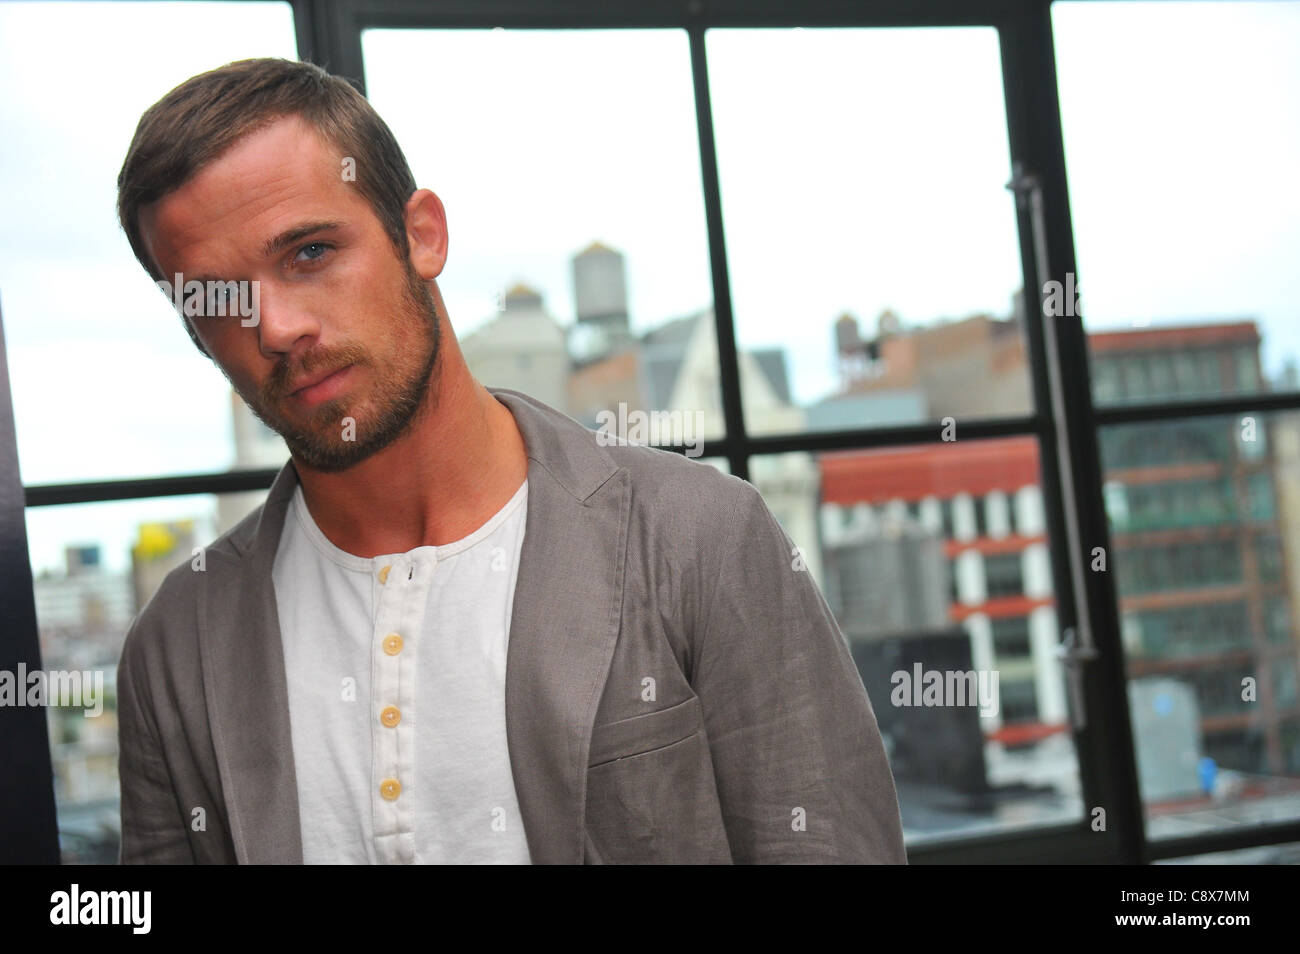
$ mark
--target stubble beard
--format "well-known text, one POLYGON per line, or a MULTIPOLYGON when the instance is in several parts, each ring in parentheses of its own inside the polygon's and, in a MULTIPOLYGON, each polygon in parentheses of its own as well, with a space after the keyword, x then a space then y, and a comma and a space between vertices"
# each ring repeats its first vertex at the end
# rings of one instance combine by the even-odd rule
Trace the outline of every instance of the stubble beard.
MULTIPOLYGON (((274 412, 282 399, 284 374, 279 367, 268 381, 258 402, 245 402, 260 420, 283 438, 294 460, 323 473, 343 472, 392 444, 407 432, 421 413, 433 410, 425 405, 432 386, 436 395, 436 378, 440 370, 440 318, 429 287, 406 261, 406 291, 402 317, 403 327, 414 330, 426 353, 412 374, 387 386, 383 371, 374 368, 376 387, 369 397, 374 410, 359 416, 351 405, 355 396, 344 396, 325 402, 312 412, 307 426, 299 427, 274 412)), ((308 372, 353 363, 364 366, 371 358, 359 345, 332 351, 327 360, 315 362, 308 372)))

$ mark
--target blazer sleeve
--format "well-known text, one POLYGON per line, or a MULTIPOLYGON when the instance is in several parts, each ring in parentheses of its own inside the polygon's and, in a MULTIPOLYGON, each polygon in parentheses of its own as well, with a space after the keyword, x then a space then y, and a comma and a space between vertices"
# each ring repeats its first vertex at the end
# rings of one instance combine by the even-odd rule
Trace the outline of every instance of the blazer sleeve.
POLYGON ((906 863, 896 789, 874 713, 842 632, 793 544, 754 486, 741 480, 739 494, 719 548, 717 584, 706 598, 703 629, 696 650, 692 685, 701 701, 728 840, 736 863, 807 862, 906 863))
POLYGON ((193 864, 194 859, 188 838, 185 818, 180 810, 162 751, 157 725, 147 700, 149 696, 144 661, 139 651, 141 617, 137 617, 127 635, 118 669, 117 688, 121 822, 121 842, 119 860, 121 864, 193 864))

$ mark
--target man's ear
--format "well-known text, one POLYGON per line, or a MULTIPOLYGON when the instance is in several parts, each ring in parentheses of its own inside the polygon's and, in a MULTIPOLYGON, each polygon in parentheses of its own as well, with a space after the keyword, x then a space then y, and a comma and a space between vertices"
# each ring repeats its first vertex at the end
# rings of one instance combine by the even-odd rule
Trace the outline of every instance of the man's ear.
POLYGON ((411 264, 423 279, 428 280, 438 277, 445 265, 448 248, 448 236, 445 211, 440 199, 429 189, 420 189, 413 193, 405 207, 405 218, 411 264))

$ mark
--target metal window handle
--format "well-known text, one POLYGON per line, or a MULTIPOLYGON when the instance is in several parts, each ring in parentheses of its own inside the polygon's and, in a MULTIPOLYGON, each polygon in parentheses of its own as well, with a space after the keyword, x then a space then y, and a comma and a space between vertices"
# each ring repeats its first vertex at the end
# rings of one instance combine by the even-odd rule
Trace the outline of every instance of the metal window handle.
POLYGON ((1079 639, 1076 628, 1070 627, 1064 631, 1062 642, 1056 648, 1055 652, 1065 668, 1070 704, 1070 710, 1073 727, 1077 731, 1086 727, 1086 709, 1083 693, 1083 665, 1099 658, 1099 652, 1087 638, 1079 639))
MULTIPOLYGON (((1086 727, 1087 715, 1083 692, 1083 665, 1100 656, 1092 638, 1088 602, 1084 547, 1079 526, 1078 497, 1074 488, 1069 423, 1065 415, 1064 386, 1061 377, 1059 345, 1055 318, 1045 319, 1039 293, 1037 320, 1041 322, 1056 439, 1056 446, 1070 575, 1074 591, 1076 626, 1065 629, 1056 651, 1066 670, 1073 728, 1078 731, 1086 727)), ((1017 161, 1013 166, 1013 176, 1006 186, 1015 196, 1018 207, 1028 211, 1034 255, 1035 277, 1045 294, 1045 283, 1053 278, 1048 255, 1042 182, 1017 161)), ((1030 299, 1026 288, 1025 307, 1028 314, 1030 299)))

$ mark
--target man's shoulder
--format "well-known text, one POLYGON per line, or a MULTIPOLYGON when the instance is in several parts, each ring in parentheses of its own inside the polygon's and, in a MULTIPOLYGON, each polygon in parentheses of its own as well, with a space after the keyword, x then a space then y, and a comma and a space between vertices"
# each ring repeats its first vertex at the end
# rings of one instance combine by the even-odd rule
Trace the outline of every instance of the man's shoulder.
POLYGON ((628 475, 633 509, 666 515, 676 513, 697 521, 713 516, 725 519, 745 496, 759 496, 751 484, 700 460, 643 443, 632 442, 582 422, 572 415, 521 392, 503 388, 489 389, 511 407, 527 439, 530 435, 538 443, 530 448, 529 456, 553 474, 561 484, 581 498, 599 489, 620 470, 628 475))
POLYGON ((124 638, 123 658, 138 652, 163 652, 180 648, 178 641, 193 641, 198 626, 175 624, 197 622, 200 605, 200 590, 211 581, 214 572, 245 557, 253 538, 265 504, 260 505, 206 546, 196 547, 183 561, 166 573, 161 582, 133 619, 124 638))
POLYGON ((672 451, 636 444, 621 444, 603 447, 618 470, 627 474, 630 540, 647 553, 657 553, 662 561, 680 568, 697 566, 705 579, 716 580, 729 551, 738 547, 757 559, 760 549, 784 554, 784 546, 767 546, 783 542, 777 524, 760 492, 749 482, 706 463, 672 451))
MULTIPOLYGON (((690 519, 725 521, 747 495, 757 496, 757 491, 751 484, 708 463, 675 452, 641 444, 620 443, 603 445, 603 449, 619 468, 629 473, 633 509, 662 516, 683 515, 690 519)), ((591 432, 593 441, 597 439, 597 432, 591 432)))

